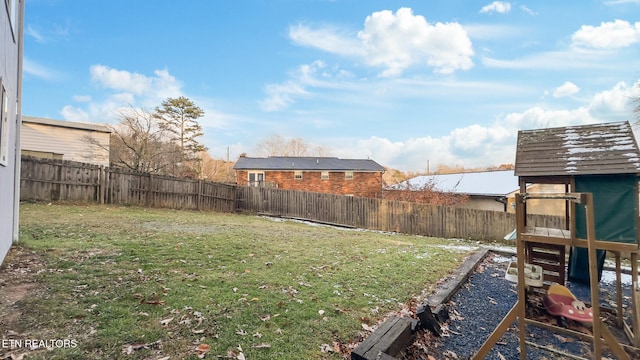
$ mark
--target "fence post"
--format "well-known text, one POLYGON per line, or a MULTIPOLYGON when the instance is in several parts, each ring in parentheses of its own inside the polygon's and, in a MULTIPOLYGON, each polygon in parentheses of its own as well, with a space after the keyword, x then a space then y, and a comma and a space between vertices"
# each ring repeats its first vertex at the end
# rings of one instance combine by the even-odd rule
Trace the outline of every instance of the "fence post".
POLYGON ((197 181, 196 198, 196 210, 201 210, 201 200, 203 196, 202 191, 202 182, 199 178, 197 181))
POLYGON ((145 206, 149 207, 153 207, 153 195, 152 191, 153 187, 153 174, 149 173, 147 185, 146 202, 145 206))
POLYGON ((105 182, 106 184, 105 177, 106 171, 104 166, 100 166, 99 169, 99 179, 98 200, 99 204, 104 205, 105 203, 105 182))
POLYGON ((231 192, 232 194, 232 205, 231 203, 232 208, 231 211, 234 212, 238 212, 239 210, 239 204, 240 202, 238 198, 239 197, 240 189, 238 185, 234 185, 231 192))
POLYGON ((52 163, 53 168, 54 166, 55 172, 55 178, 54 182, 52 186, 51 196, 51 200, 49 201, 59 201, 61 197, 62 187, 62 164, 58 164, 52 163))

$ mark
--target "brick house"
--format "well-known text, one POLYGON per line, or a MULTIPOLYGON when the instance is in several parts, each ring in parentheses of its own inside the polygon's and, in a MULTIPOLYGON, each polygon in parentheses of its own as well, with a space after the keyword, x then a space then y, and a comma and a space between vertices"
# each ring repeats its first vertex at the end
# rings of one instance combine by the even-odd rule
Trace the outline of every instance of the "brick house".
POLYGON ((241 185, 256 186, 269 186, 284 189, 328 193, 377 198, 381 197, 382 187, 382 175, 386 169, 371 159, 340 159, 333 157, 298 157, 272 156, 265 158, 256 158, 241 156, 234 166, 236 173, 236 183, 241 185))

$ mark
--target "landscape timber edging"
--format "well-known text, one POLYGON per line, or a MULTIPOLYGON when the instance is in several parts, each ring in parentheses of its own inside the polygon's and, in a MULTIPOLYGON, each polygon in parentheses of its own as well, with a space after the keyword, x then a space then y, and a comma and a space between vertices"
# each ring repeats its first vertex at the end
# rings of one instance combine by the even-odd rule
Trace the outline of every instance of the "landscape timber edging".
POLYGON ((391 317, 384 322, 351 352, 351 360, 360 360, 395 359, 394 356, 410 344, 417 330, 421 328, 427 328, 439 337, 439 321, 444 321, 443 316, 446 320, 447 314, 443 304, 449 301, 455 293, 468 279, 471 273, 486 256, 490 250, 486 248, 479 248, 479 250, 467 258, 460 267, 453 271, 452 275, 436 288, 433 295, 429 296, 419 307, 419 316, 421 320, 426 319, 431 323, 424 324, 419 321, 415 327, 416 320, 411 318, 400 318, 396 316, 391 317), (435 319, 430 307, 435 307, 435 319), (425 313, 429 316, 423 317, 425 313), (410 333, 406 332, 410 329, 410 333))

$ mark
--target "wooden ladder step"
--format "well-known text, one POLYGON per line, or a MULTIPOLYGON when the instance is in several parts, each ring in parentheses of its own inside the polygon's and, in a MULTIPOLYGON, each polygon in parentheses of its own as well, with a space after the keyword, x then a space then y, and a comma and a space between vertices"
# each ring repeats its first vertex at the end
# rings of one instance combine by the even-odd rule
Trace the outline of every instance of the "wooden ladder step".
POLYGON ((553 283, 565 284, 566 272, 566 249, 564 245, 545 244, 532 242, 527 242, 526 245, 527 262, 534 265, 538 265, 543 268, 544 280, 545 285, 547 286, 553 283))

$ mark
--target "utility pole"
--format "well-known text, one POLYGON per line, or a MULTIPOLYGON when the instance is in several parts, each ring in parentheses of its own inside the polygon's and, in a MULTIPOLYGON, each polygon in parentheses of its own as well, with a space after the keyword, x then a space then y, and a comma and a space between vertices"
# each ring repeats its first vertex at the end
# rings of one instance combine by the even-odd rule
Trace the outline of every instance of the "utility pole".
POLYGON ((226 170, 226 179, 228 183, 230 180, 229 166, 230 158, 229 152, 231 147, 227 146, 227 153, 226 170))

